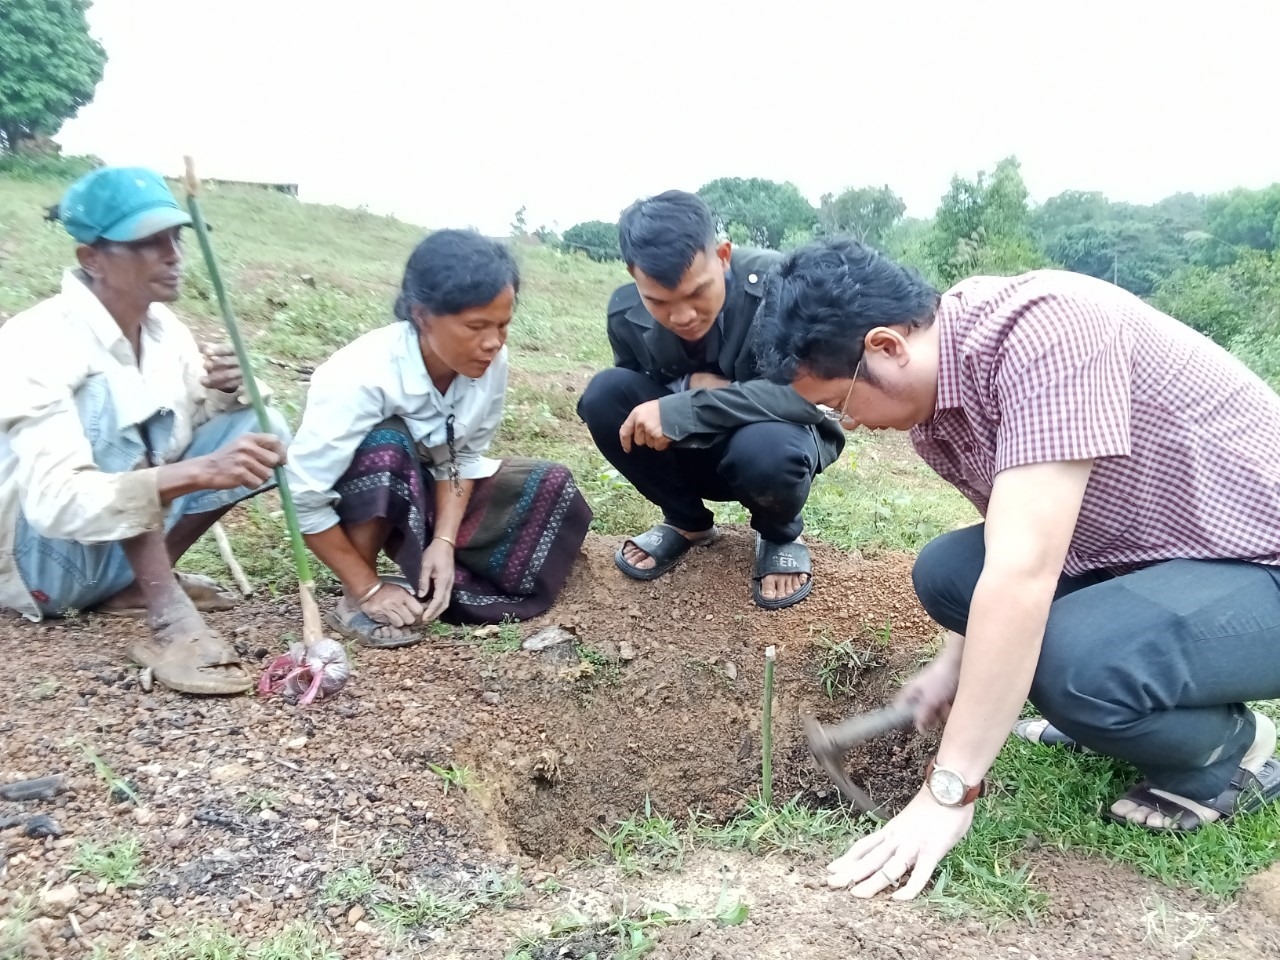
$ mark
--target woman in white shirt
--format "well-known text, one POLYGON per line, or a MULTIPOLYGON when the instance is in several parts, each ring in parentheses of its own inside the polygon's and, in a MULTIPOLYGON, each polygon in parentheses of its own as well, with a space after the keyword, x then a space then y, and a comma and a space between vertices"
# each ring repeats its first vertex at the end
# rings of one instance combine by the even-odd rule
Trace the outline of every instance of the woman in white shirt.
POLYGON ((525 458, 489 459, 486 454, 501 422, 508 370, 506 339, 520 284, 517 266, 506 247, 473 231, 442 230, 423 239, 408 260, 395 314, 399 322, 371 331, 336 352, 312 374, 303 420, 288 451, 287 475, 307 544, 342 582, 343 596, 328 618, 330 627, 368 647, 399 647, 422 639, 413 626, 439 618, 458 623, 491 623, 535 617, 553 604, 579 551, 593 514, 564 465, 525 458), (398 564, 405 578, 380 578, 375 567, 382 551, 398 564))

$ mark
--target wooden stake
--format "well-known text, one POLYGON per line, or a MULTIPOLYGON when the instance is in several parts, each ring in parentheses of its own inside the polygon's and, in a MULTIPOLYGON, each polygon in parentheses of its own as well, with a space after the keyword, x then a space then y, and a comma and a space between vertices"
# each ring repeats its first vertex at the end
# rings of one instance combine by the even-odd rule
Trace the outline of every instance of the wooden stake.
POLYGON ((765 650, 764 688, 763 710, 761 734, 762 741, 762 796, 766 809, 772 806, 772 711, 775 653, 775 647, 771 645, 765 650))
POLYGON ((242 595, 249 597, 253 592, 253 586, 248 580, 241 566, 234 555, 227 535, 224 528, 220 522, 215 522, 211 529, 221 557, 231 574, 242 595))

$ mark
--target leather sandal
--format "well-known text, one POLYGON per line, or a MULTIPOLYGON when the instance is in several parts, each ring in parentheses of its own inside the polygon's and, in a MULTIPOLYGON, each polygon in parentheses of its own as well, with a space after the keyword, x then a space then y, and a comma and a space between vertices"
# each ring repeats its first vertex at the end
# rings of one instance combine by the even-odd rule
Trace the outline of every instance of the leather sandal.
POLYGON ((812 589, 813 579, 810 553, 806 545, 798 541, 786 543, 776 543, 766 540, 757 533, 755 561, 752 583, 752 595, 757 606, 769 610, 780 610, 791 606, 806 598, 812 589), (762 592, 762 580, 769 575, 807 575, 803 584, 794 592, 787 596, 778 598, 765 598, 762 592))
POLYGON ((137 640, 129 648, 128 655, 137 663, 152 670, 155 681, 175 691, 189 694, 211 696, 242 694, 253 688, 254 680, 242 664, 235 648, 214 633, 206 631, 183 638, 159 643, 154 637, 137 640))
POLYGON ((689 550, 695 547, 709 545, 719 537, 719 529, 713 526, 709 531, 694 538, 687 537, 676 528, 666 523, 659 523, 644 533, 625 541, 615 554, 615 564, 627 576, 637 580, 648 581, 656 579, 672 569, 689 550), (645 552, 655 562, 652 568, 640 568, 625 560, 624 550, 630 544, 645 552))

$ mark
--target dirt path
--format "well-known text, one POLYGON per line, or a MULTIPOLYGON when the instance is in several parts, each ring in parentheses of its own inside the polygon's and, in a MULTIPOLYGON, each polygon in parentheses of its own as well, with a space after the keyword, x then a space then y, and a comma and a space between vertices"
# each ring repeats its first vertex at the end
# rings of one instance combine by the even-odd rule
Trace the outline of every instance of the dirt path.
MULTIPOLYGON (((0 911, 34 900, 27 935, 48 956, 88 956, 93 948, 154 943, 192 923, 216 920, 247 942, 258 940, 301 918, 320 924, 343 957, 505 957, 521 937, 575 912, 597 921, 661 902, 703 912, 712 919, 646 928, 655 957, 1105 957, 1276 956, 1280 933, 1249 912, 1160 887, 1126 870, 1042 850, 1027 855, 1031 868, 1050 893, 1051 911, 1038 925, 1009 925, 991 934, 977 921, 947 921, 935 908, 860 902, 816 887, 822 863, 813 859, 693 850, 681 872, 642 877, 587 862, 603 850, 596 833, 645 807, 680 818, 692 807, 719 821, 737 812, 759 783, 759 713, 763 648, 778 647, 775 791, 831 805, 830 787, 807 755, 798 718, 807 711, 827 720, 880 703, 926 653, 935 631, 910 594, 909 557, 855 560, 820 545, 813 548, 818 582, 809 601, 773 615, 754 608, 749 599, 750 531, 736 530, 654 585, 628 582, 612 568, 613 542, 591 537, 558 607, 542 620, 467 642, 445 636, 403 651, 357 652, 355 676, 338 701, 308 710, 258 699, 195 700, 140 688, 121 651, 135 624, 98 617, 39 625, 0 621, 0 654, 12 665, 0 730, 0 783, 63 772, 66 787, 53 801, 0 802, 0 911), (135 886, 114 886, 71 871, 85 843, 128 845, 135 840, 141 857, 135 886), (436 936, 432 922, 410 923, 397 939, 379 917, 438 918, 441 905, 423 901, 423 890, 474 894, 476 912, 450 934, 436 936), (831 701, 821 691, 822 644, 851 640, 861 668, 827 677, 850 690, 831 701), (547 625, 569 630, 575 638, 539 653, 507 649, 547 625), (722 927, 713 917, 737 901, 750 908, 745 923, 722 927), (33 815, 52 817, 54 836, 28 837, 33 815), (521 870, 522 888, 503 887, 513 868, 521 870), (452 786, 437 774, 466 768, 452 786)), ((895 808, 915 791, 930 741, 904 734, 883 738, 855 758, 850 770, 876 798, 895 808)), ((300 626, 295 606, 285 601, 257 601, 213 619, 256 661, 300 626)), ((556 946, 548 956, 588 956, 590 934, 556 946)))

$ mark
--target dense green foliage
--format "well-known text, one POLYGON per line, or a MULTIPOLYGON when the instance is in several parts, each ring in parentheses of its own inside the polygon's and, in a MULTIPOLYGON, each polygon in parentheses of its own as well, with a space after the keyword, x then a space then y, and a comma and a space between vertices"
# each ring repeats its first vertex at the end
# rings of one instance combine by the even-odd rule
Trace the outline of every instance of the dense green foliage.
POLYGON ((564 232, 561 244, 566 249, 578 251, 599 262, 621 259, 618 229, 616 224, 593 220, 574 225, 564 232))
POLYGON ((0 5, 0 153, 13 149, 32 137, 52 135, 91 100, 105 68, 106 54, 100 44, 90 36, 86 16, 90 0, 4 0, 0 5))

